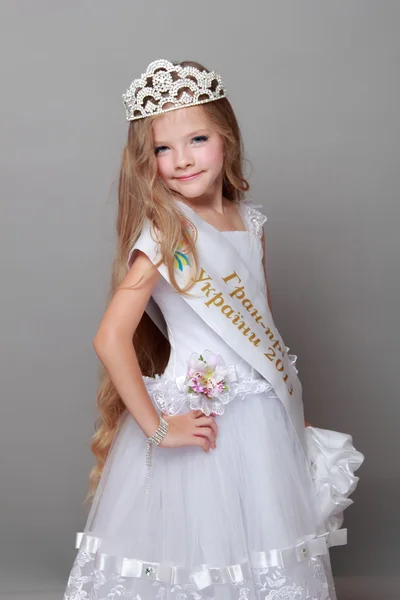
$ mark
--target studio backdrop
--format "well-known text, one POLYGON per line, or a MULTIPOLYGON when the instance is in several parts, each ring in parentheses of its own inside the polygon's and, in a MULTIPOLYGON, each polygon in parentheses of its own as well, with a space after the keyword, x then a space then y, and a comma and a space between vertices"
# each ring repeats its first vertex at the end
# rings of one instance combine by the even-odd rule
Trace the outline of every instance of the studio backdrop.
POLYGON ((152 59, 196 60, 221 73, 242 128, 253 201, 266 212, 267 268, 275 321, 291 351, 297 355, 307 417, 315 426, 351 433, 356 447, 366 455, 353 505, 344 514, 349 532, 349 546, 331 551, 336 575, 382 577, 394 575, 398 566, 399 428, 398 374, 399 304, 399 36, 400 5, 395 1, 256 1, 105 1, 2 0, 1 21, 2 72, 1 201, 2 329, 0 452, 1 507, 0 592, 62 589, 75 553, 75 534, 84 524, 87 508, 83 505, 92 458, 89 446, 96 416, 95 400, 99 365, 91 343, 105 307, 115 241, 115 183, 127 129, 121 94, 152 59))

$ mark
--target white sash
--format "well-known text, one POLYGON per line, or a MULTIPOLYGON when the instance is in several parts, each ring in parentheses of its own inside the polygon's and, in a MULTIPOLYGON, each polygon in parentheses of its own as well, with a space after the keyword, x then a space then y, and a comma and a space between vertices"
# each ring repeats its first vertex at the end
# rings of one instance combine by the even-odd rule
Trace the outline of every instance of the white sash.
MULTIPOLYGON (((194 287, 189 291, 190 296, 181 295, 187 304, 240 356, 265 378, 269 381, 284 406, 302 445, 305 449, 304 418, 302 399, 302 388, 295 370, 288 357, 284 343, 273 321, 263 283, 256 280, 231 242, 219 231, 199 217, 197 213, 179 201, 179 207, 197 231, 196 247, 198 252, 199 270, 194 287)), ((132 251, 139 249, 146 253, 154 263, 160 259, 158 245, 153 239, 148 221, 132 251)), ((190 267, 186 265, 184 258, 180 262, 183 270, 175 269, 178 284, 182 285, 191 274, 190 267)), ((157 269, 169 283, 168 269, 162 264, 157 269)))

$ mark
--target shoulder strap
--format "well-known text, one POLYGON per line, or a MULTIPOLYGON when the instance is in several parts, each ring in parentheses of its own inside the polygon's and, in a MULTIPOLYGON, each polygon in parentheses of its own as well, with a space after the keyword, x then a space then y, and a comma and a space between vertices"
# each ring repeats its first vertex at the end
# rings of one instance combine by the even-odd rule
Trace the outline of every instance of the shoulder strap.
POLYGON ((263 231, 263 226, 267 220, 267 216, 262 213, 258 208, 263 208, 261 204, 255 206, 250 199, 246 199, 239 202, 239 208, 242 217, 249 231, 257 237, 261 238, 263 231))

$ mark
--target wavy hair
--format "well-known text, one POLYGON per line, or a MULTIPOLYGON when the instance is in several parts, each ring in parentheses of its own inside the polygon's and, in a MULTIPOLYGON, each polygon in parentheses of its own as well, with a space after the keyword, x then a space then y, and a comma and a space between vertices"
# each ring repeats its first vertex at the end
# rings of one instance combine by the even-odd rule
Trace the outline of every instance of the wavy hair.
MULTIPOLYGON (((183 239, 192 253, 197 273, 197 256, 193 241, 189 236, 176 203, 172 202, 172 194, 157 174, 157 163, 153 145, 152 126, 156 115, 141 119, 130 121, 127 142, 122 154, 118 189, 117 246, 112 271, 108 303, 126 275, 128 255, 141 233, 146 218, 150 220, 155 230, 160 233, 159 237, 161 260, 167 267, 171 283, 178 292, 185 294, 192 287, 179 288, 174 275, 174 251, 183 239)), ((223 139, 224 159, 222 186, 223 197, 232 201, 241 201, 249 186, 243 174, 243 144, 238 123, 230 103, 226 97, 201 105, 212 125, 223 139)), ((94 497, 108 453, 122 415, 126 408, 105 368, 101 366, 101 379, 97 395, 97 402, 99 413, 91 443, 91 449, 97 460, 89 475, 89 490, 85 502, 91 502, 94 497)), ((132 340, 142 374, 152 376, 163 373, 168 362, 170 351, 170 344, 145 312, 134 334, 132 340)), ((207 71, 200 63, 189 61, 174 63, 207 71)))

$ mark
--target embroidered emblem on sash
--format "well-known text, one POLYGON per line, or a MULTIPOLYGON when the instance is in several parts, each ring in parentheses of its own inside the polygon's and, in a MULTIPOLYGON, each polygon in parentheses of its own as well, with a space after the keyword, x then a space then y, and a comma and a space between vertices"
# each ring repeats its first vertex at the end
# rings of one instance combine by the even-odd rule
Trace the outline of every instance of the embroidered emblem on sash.
MULTIPOLYGON (((191 266, 190 258, 189 257, 190 249, 187 243, 182 240, 175 251, 174 256, 174 267, 180 271, 183 271, 184 267, 191 266)), ((197 239, 198 233, 196 227, 188 219, 184 219, 183 221, 190 238, 195 243, 197 239)))

